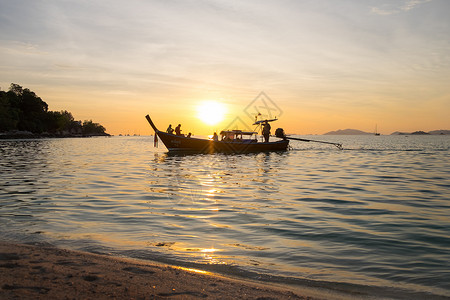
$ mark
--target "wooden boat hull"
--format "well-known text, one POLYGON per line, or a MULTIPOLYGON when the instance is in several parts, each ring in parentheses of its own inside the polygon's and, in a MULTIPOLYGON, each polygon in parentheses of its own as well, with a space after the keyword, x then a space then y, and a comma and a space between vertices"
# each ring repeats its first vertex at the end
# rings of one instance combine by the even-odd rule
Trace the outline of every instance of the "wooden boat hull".
POLYGON ((165 132, 159 131, 153 123, 148 115, 146 117, 152 127, 159 138, 170 152, 185 152, 208 153, 213 153, 217 152, 226 153, 244 153, 259 152, 282 151, 288 150, 289 140, 280 140, 266 143, 249 140, 237 141, 216 141, 196 138, 173 135, 165 132))
POLYGON ((289 140, 281 140, 273 142, 263 143, 252 142, 222 141, 216 141, 194 138, 190 138, 166 133, 159 131, 155 132, 169 151, 193 152, 206 153, 224 152, 225 153, 241 153, 256 152, 279 151, 284 151, 288 148, 289 140))

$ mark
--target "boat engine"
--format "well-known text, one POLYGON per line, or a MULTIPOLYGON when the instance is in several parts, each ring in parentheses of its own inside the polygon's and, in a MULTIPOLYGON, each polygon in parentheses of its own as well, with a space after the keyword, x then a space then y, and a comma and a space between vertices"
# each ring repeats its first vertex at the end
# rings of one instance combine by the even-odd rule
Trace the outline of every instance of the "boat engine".
POLYGON ((283 128, 277 128, 275 132, 275 136, 279 138, 286 139, 286 136, 284 132, 283 128))

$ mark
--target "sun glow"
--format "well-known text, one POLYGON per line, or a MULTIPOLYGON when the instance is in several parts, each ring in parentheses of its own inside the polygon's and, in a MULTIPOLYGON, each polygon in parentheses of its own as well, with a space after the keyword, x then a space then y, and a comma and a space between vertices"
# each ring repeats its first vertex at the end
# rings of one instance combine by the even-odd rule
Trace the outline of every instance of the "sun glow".
POLYGON ((209 102, 204 102, 198 106, 197 111, 197 117, 205 123, 209 125, 214 125, 222 121, 224 118, 226 111, 226 107, 222 104, 218 102, 214 101, 207 101, 209 102))

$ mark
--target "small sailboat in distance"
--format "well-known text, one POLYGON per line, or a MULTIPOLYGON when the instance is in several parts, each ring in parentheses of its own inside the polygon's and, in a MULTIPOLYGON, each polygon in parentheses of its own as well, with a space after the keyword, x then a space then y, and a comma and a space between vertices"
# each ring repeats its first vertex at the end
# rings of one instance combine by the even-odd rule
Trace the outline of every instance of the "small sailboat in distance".
POLYGON ((376 136, 380 136, 380 134, 377 130, 377 123, 375 127, 375 131, 374 135, 376 136))

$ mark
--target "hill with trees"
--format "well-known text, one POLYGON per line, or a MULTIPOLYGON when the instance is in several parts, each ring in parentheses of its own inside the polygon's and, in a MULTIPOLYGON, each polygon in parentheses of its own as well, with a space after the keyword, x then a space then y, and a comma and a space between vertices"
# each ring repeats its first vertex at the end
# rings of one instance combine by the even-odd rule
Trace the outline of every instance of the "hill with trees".
POLYGON ((103 126, 90 120, 86 120, 83 122, 75 120, 71 113, 67 111, 48 111, 48 104, 39 97, 32 91, 17 84, 12 83, 8 91, 0 91, 0 138, 29 137, 71 137, 94 136, 109 136, 103 126))
POLYGON ((343 129, 345 130, 338 129, 340 130, 332 131, 328 132, 323 135, 373 135, 373 133, 370 133, 359 130, 353 129, 343 129))
MULTIPOLYGON (((396 131, 396 132, 391 133, 391 135, 450 135, 450 130, 434 130, 432 131, 427 132, 421 131, 417 131, 409 133, 396 131)), ((324 134, 325 135, 374 135, 374 133, 365 132, 360 130, 352 129, 343 129, 345 130, 341 130, 331 131, 324 134)))
POLYGON ((450 130, 435 130, 427 132, 422 131, 408 132, 399 132, 397 131, 392 133, 391 135, 450 135, 450 130))

